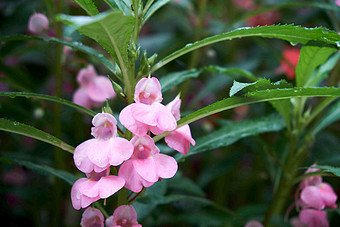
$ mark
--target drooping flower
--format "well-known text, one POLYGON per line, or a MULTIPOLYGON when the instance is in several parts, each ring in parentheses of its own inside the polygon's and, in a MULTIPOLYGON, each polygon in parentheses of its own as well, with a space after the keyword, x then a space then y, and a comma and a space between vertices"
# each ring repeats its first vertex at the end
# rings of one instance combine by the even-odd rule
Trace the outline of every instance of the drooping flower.
POLYGON ((290 48, 285 48, 283 52, 283 58, 280 62, 281 66, 280 65, 279 71, 281 71, 282 70, 286 75, 288 79, 294 79, 295 77, 295 69, 298 63, 300 54, 300 50, 296 48, 294 48, 288 47, 290 48))
POLYGON ((77 80, 80 85, 80 87, 75 93, 73 97, 73 102, 79 105, 89 108, 98 106, 106 100, 115 97, 115 93, 112 86, 111 82, 107 77, 103 76, 97 74, 93 66, 89 65, 87 68, 80 70, 77 76, 77 80))
POLYGON ((165 131, 171 131, 175 129, 177 125, 175 119, 169 110, 165 106, 160 103, 162 100, 161 86, 159 82, 156 78, 143 78, 136 85, 134 97, 135 103, 129 105, 122 110, 119 117, 120 122, 130 131, 136 135, 140 136, 144 136, 150 129, 152 133, 157 135, 162 133, 165 131))
MULTIPOLYGON (((181 153, 185 155, 189 152, 190 146, 190 144, 195 145, 195 140, 192 138, 190 129, 189 125, 185 125, 181 127, 172 132, 166 136, 165 137, 165 141, 168 145, 168 146, 181 153)), ((181 101, 182 100, 177 97, 175 99, 166 106, 171 112, 177 121, 180 119, 180 111, 181 101)))
POLYGON ((129 189, 134 192, 140 192, 143 187, 148 187, 157 182, 159 178, 170 178, 174 176, 177 171, 178 166, 176 160, 169 156, 164 154, 160 154, 159 150, 150 136, 146 135, 142 137, 136 136, 132 138, 131 142, 134 146, 134 152, 130 160, 123 163, 119 170, 118 176, 119 176, 125 179, 125 187, 129 189))
POLYGON ((249 221, 249 223, 248 221, 244 227, 263 227, 263 225, 258 221, 249 221))
POLYGON ((314 186, 307 186, 301 191, 301 195, 300 195, 302 202, 308 206, 309 207, 317 209, 323 209, 327 207, 332 208, 336 208, 337 206, 336 204, 337 196, 330 185, 326 183, 321 183, 314 186))
POLYGON ((92 127, 92 134, 95 138, 87 140, 76 147, 74 153, 74 162, 78 169, 85 173, 90 173, 93 171, 97 172, 101 172, 108 168, 111 165, 116 166, 120 165, 123 161, 128 160, 131 156, 133 152, 133 145, 127 140, 123 138, 116 137, 117 133, 117 123, 115 119, 111 114, 105 113, 99 113, 93 118, 92 123, 95 127, 92 127))
POLYGON ((71 191, 71 198, 73 207, 78 210, 81 208, 86 208, 92 203, 100 199, 104 199, 109 197, 119 190, 124 186, 125 182, 123 178, 118 176, 110 175, 109 174, 110 169, 109 168, 99 173, 93 172, 86 174, 88 178, 81 178, 76 181, 73 185, 71 191))
POLYGON ((322 211, 311 209, 302 209, 299 215, 300 221, 308 227, 329 227, 329 224, 327 219, 327 215, 326 211, 322 211))
POLYGON ((119 206, 114 212, 113 215, 106 219, 105 223, 106 225, 106 227, 142 227, 142 225, 138 224, 137 219, 137 214, 133 206, 131 205, 121 205, 123 206, 119 206))
POLYGON ((36 35, 41 33, 45 30, 48 30, 49 26, 49 21, 47 17, 43 14, 39 13, 34 13, 36 14, 31 15, 29 19, 28 25, 28 29, 31 33, 36 35))
POLYGON ((88 207, 83 213, 80 225, 83 227, 104 227, 104 217, 100 210, 96 209, 97 208, 88 207))

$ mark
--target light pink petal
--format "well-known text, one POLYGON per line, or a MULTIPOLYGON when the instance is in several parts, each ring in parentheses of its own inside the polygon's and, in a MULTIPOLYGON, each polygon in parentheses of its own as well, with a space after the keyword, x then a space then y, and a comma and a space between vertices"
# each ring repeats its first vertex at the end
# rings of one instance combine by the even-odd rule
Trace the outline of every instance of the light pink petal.
MULTIPOLYGON (((305 187, 310 185, 314 185, 314 186, 319 184, 322 183, 322 177, 319 175, 315 176, 312 176, 304 179, 301 183, 301 187, 305 187)), ((320 171, 320 169, 316 168, 311 168, 316 165, 312 165, 310 168, 309 167, 305 173, 310 173, 318 171, 320 171)))
POLYGON ((319 189, 317 186, 306 186, 302 191, 300 197, 301 195, 301 200, 308 206, 317 209, 323 209, 325 208, 325 204, 322 199, 319 189))
POLYGON ((101 76, 96 76, 86 87, 86 89, 90 98, 91 99, 96 102, 103 102, 107 99, 109 99, 115 97, 115 93, 111 82, 107 77, 101 76))
POLYGON ((157 127, 161 130, 167 131, 171 131, 175 130, 177 126, 177 122, 176 120, 170 111, 163 105, 159 103, 154 103, 156 104, 151 105, 157 107, 157 127))
POLYGON ((294 217, 290 219, 290 223, 292 227, 305 227, 305 225, 300 221, 299 217, 294 217))
POLYGON ((162 100, 161 86, 157 78, 151 77, 153 78, 142 78, 136 85, 135 90, 134 99, 136 103, 143 103, 149 105, 150 105, 155 102, 161 102, 162 100))
POLYGON ((73 185, 71 191, 71 199, 73 207, 78 210, 81 208, 85 208, 95 201, 99 199, 99 197, 95 197, 91 198, 84 195, 79 191, 80 186, 85 182, 89 181, 88 180, 87 178, 79 178, 73 185))
POLYGON ((86 88, 89 84, 93 83, 94 78, 98 77, 97 76, 97 74, 93 65, 89 65, 87 68, 84 68, 79 71, 77 75, 77 82, 83 87, 87 90, 86 88))
POLYGON ((117 122, 113 115, 106 113, 99 113, 94 116, 92 123, 95 126, 91 128, 91 134, 96 138, 106 140, 117 135, 117 122))
POLYGON ((31 15, 29 19, 28 26, 29 31, 34 34, 38 34, 42 32, 44 30, 48 30, 49 26, 49 21, 47 17, 43 14, 39 13, 34 13, 36 14, 31 15))
POLYGON ((93 102, 89 97, 85 88, 80 87, 80 88, 77 89, 73 95, 73 102, 79 105, 89 109, 93 107, 93 102))
POLYGON ((177 129, 173 132, 165 136, 165 141, 168 145, 168 146, 185 155, 189 152, 190 147, 190 143, 195 146, 195 142, 192 137, 191 134, 189 125, 185 125, 177 129))
POLYGON ((74 159, 75 164, 79 170, 85 173, 89 173, 94 170, 94 166, 93 164, 88 157, 89 145, 96 139, 91 139, 82 143, 75 148, 73 157, 74 159))
POLYGON ((157 172, 159 177, 164 178, 170 178, 174 176, 176 174, 178 167, 176 160, 172 157, 164 154, 156 154, 154 157, 156 164, 157 172))
POLYGON ((329 184, 325 183, 322 183, 318 185, 319 192, 321 195, 322 199, 327 207, 333 208, 337 208, 336 202, 337 198, 337 196, 332 188, 329 184))
POLYGON ((123 138, 117 137, 115 138, 111 138, 110 141, 108 149, 109 161, 110 164, 114 166, 118 166, 119 165, 124 161, 128 160, 131 156, 133 152, 134 148, 131 142, 123 138))
POLYGON ((156 135, 159 135, 165 132, 165 131, 160 129, 156 126, 151 126, 150 129, 151 132, 156 135))
POLYGON ((97 208, 88 207, 84 212, 82 216, 81 222, 81 226, 84 227, 104 227, 104 217, 100 210, 96 209, 97 208))
POLYGON ((99 181, 93 181, 89 179, 86 181, 82 182, 82 183, 79 187, 79 191, 81 194, 91 198, 98 197, 99 193, 98 192, 97 182, 99 181))
POLYGON ((121 112, 119 116, 119 120, 123 126, 124 126, 130 131, 136 135, 141 136, 146 135, 147 132, 149 128, 149 126, 140 122, 136 121, 133 116, 132 111, 132 107, 136 104, 134 103, 133 103, 124 108, 121 112))
POLYGON ((114 227, 113 220, 113 216, 109 216, 105 221, 105 226, 108 227, 114 227))
MULTIPOLYGON (((150 153, 151 156, 160 152, 159 148, 156 146, 154 141, 149 135, 145 135, 141 137, 138 136, 134 136, 131 140, 130 142, 133 144, 134 148, 135 149, 140 145, 142 145, 146 148, 152 151, 150 153)), ((135 150, 135 151, 134 155, 135 155, 137 151, 135 150)))
POLYGON ((181 98, 180 100, 178 96, 168 104, 166 106, 170 111, 172 113, 176 120, 177 121, 179 120, 181 115, 180 114, 181 98))
POLYGON ((322 211, 310 209, 304 209, 300 211, 299 217, 302 223, 309 227, 329 227, 329 223, 328 223, 326 211, 322 211))
POLYGON ((124 205, 120 206, 114 211, 113 216, 113 222, 116 223, 120 221, 121 220, 125 219, 130 225, 133 224, 138 224, 137 221, 137 214, 133 206, 131 205, 124 205))
POLYGON ((110 140, 103 140, 93 139, 92 138, 91 143, 86 144, 88 145, 87 147, 88 151, 87 152, 89 160, 95 165, 102 168, 110 166, 109 165, 109 157, 110 143, 111 145, 110 140))
POLYGON ((155 126, 157 125, 158 111, 157 105, 148 105, 140 103, 134 103, 131 110, 134 118, 134 119, 142 123, 146 124, 150 126, 155 126))
POLYGON ((157 170, 157 166, 153 157, 148 157, 150 158, 142 159, 133 159, 132 162, 136 172, 144 179, 147 181, 151 182, 155 182, 158 181, 159 175, 158 177, 157 170))
POLYGON ((124 178, 112 175, 111 176, 103 177, 98 181, 97 185, 99 193, 100 198, 104 199, 109 197, 118 191, 124 186, 125 182, 124 178))

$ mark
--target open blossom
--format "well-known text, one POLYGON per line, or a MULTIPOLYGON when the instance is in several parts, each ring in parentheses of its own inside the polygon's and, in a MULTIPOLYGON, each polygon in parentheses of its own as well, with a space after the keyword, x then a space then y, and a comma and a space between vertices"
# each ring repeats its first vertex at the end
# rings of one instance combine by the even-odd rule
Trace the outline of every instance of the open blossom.
POLYGON ((106 227, 142 227, 142 225, 138 224, 137 219, 137 214, 133 206, 131 205, 121 205, 123 206, 119 206, 114 212, 113 215, 106 219, 105 223, 106 225, 106 227))
POLYGON ((326 211, 323 211, 311 209, 302 209, 299 215, 300 221, 308 227, 329 227, 329 224, 327 219, 327 215, 326 211))
POLYGON ((36 34, 36 35, 41 33, 45 30, 48 30, 49 26, 49 21, 47 17, 43 14, 39 13, 34 13, 36 14, 31 15, 29 19, 28 25, 28 29, 31 33, 36 34))
POLYGON ((81 223, 80 223, 82 227, 104 227, 104 218, 103 214, 99 210, 95 208, 89 207, 84 212, 82 216, 81 223))
POLYGON ((118 176, 124 178, 126 182, 124 186, 134 192, 140 192, 143 187, 148 187, 157 182, 159 178, 170 178, 174 176, 177 171, 178 166, 176 161, 174 158, 164 154, 160 154, 160 151, 155 144, 153 140, 150 136, 146 135, 142 137, 136 136, 132 138, 131 142, 134 146, 134 152, 130 160, 124 162, 120 168, 118 176))
MULTIPOLYGON (((195 140, 192 138, 190 129, 189 125, 184 125, 166 136, 165 137, 165 141, 168 145, 170 147, 177 151, 178 151, 184 155, 188 153, 190 148, 190 144, 195 145, 195 140)), ((173 101, 168 104, 167 107, 171 112, 177 121, 178 120, 180 119, 180 110, 181 100, 177 96, 173 101)))
POLYGON ((71 191, 71 196, 72 204, 75 209, 85 208, 94 202, 100 199, 104 199, 109 197, 119 190, 123 187, 125 183, 124 179, 118 176, 110 175, 109 174, 110 169, 109 168, 100 173, 92 172, 86 175, 89 178, 81 178, 76 181, 73 185, 71 191))
POLYGON ((89 173, 93 171, 97 172, 101 172, 108 168, 111 165, 116 166, 120 165, 123 161, 128 160, 131 156, 133 152, 133 145, 127 140, 123 138, 116 137, 117 133, 117 123, 115 119, 111 114, 105 113, 99 113, 93 118, 92 123, 95 127, 92 127, 92 134, 95 138, 87 140, 76 147, 74 153, 74 162, 78 169, 85 173, 89 173))
POLYGON ((135 92, 134 97, 135 103, 131 104, 123 109, 120 114, 119 117, 120 122, 130 131, 136 135, 141 136, 145 135, 150 129, 152 133, 157 135, 162 133, 165 131, 171 131, 175 129, 177 125, 175 119, 169 110, 165 106, 161 104, 162 98, 161 87, 159 81, 155 78, 142 78, 137 84, 135 88, 135 92))
POLYGON ((81 105, 87 108, 96 107, 98 106, 106 100, 115 97, 115 93, 112 86, 111 82, 107 77, 103 76, 97 74, 93 66, 89 65, 87 68, 80 70, 77 76, 77 81, 80 85, 80 88, 77 89, 73 96, 73 102, 79 105, 81 105))

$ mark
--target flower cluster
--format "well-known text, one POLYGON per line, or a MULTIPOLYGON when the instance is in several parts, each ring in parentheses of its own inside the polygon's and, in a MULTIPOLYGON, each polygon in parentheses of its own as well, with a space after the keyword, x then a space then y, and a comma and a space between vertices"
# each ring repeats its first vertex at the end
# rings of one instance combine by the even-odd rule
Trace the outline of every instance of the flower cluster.
MULTIPOLYGON (((150 136, 150 131, 154 134, 158 135, 166 131, 173 131, 165 137, 165 142, 172 148, 185 155, 189 152, 190 144, 195 145, 188 124, 177 129, 177 122, 180 118, 180 109, 181 101, 177 96, 172 102, 165 106, 161 103, 162 99, 161 86, 159 82, 156 78, 144 78, 137 83, 134 96, 135 103, 130 104, 122 110, 119 116, 120 123, 135 135, 130 141, 117 136, 117 121, 110 113, 98 113, 93 119, 91 133, 94 138, 87 140, 76 147, 74 153, 74 160, 75 164, 79 170, 85 173, 87 177, 78 179, 74 184, 71 190, 71 198, 74 209, 86 208, 92 203, 100 199, 104 199, 109 197, 122 188, 125 187, 133 192, 138 193, 145 187, 149 187, 162 178, 172 178, 176 173, 178 168, 176 160, 172 157, 161 153, 154 141, 150 136), (110 167, 113 166, 119 171, 117 175, 110 174, 110 167)), ((139 226, 136 220, 137 216, 135 210, 130 206, 124 206, 114 211, 123 213, 128 216, 120 220, 117 215, 106 221, 111 223, 106 226, 139 226), (127 222, 131 224, 123 224, 127 222)), ((83 71, 77 78, 89 92, 93 89, 90 84, 96 79, 87 74, 89 71, 83 71)), ((92 223, 92 221, 85 221, 86 217, 96 217, 102 219, 97 214, 96 210, 93 209, 84 214, 82 223, 92 223)), ((94 70, 90 66, 87 70, 94 70)))

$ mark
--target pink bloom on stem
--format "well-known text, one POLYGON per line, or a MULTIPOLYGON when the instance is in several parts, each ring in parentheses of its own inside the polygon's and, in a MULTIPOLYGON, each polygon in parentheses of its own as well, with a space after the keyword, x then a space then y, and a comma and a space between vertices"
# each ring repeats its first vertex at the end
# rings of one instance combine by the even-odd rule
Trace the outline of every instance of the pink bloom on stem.
POLYGON ((322 211, 310 209, 304 209, 300 211, 299 217, 302 223, 309 227, 329 227, 329 223, 328 223, 326 211, 322 211))
POLYGON ((315 186, 308 186, 303 189, 300 196, 303 203, 309 207, 317 209, 323 209, 327 207, 334 208, 338 207, 337 206, 336 204, 337 196, 330 185, 326 183, 321 183, 315 186))
POLYGON ((283 52, 283 60, 280 61, 281 67, 280 65, 280 70, 281 70, 286 74, 288 79, 294 79, 295 77, 295 69, 298 63, 300 54, 300 50, 296 48, 285 48, 285 49, 283 52))
POLYGON ((47 30, 48 30, 49 26, 49 21, 47 17, 43 14, 39 13, 34 13, 36 14, 31 15, 29 19, 28 25, 28 29, 31 33, 36 34, 36 35, 41 33, 42 31, 47 30))
POLYGON ((132 138, 131 142, 134 146, 134 152, 130 160, 124 162, 120 168, 118 176, 123 177, 126 182, 125 187, 135 192, 140 192, 143 187, 148 187, 157 182, 159 178, 170 178, 174 176, 178 169, 177 163, 175 159, 167 155, 161 154, 159 150, 150 136, 146 135, 142 137, 136 136, 132 138))
POLYGON ((131 205, 121 205, 123 206, 119 206, 114 212, 113 215, 106 219, 105 223, 106 225, 106 227, 142 227, 142 225, 138 224, 137 219, 137 214, 133 206, 131 205))
POLYGON ((122 188, 125 184, 125 180, 121 177, 112 175, 108 175, 110 170, 109 168, 100 173, 92 172, 86 175, 89 178, 81 178, 76 181, 73 185, 71 191, 71 198, 73 207, 78 210, 81 208, 85 208, 94 202, 100 199, 104 199, 109 197, 122 188))
POLYGON ((77 80, 80 85, 80 87, 75 93, 73 97, 73 102, 79 105, 83 105, 88 108, 94 106, 95 108, 99 104, 103 102, 107 99, 115 97, 115 93, 112 86, 111 82, 107 77, 103 76, 97 74, 93 66, 89 65, 87 68, 80 70, 77 76, 77 80))
MULTIPOLYGON (((190 128, 188 124, 177 129, 171 133, 166 136, 165 137, 165 141, 168 145, 170 147, 177 151, 178 151, 184 155, 186 155, 189 151, 190 147, 190 143, 194 146, 196 141, 192 138, 190 128)), ((177 97, 175 99, 166 106, 171 112, 177 121, 180 119, 180 109, 181 101, 182 100, 177 97)))
POLYGON ((335 4, 338 6, 340 6, 340 0, 335 0, 335 4))
POLYGON ((104 217, 100 210, 96 209, 97 208, 88 207, 83 213, 80 225, 83 227, 104 227, 104 217))
POLYGON ((116 137, 117 133, 117 123, 115 119, 111 114, 105 113, 99 113, 93 118, 92 123, 95 127, 92 127, 92 135, 96 138, 87 140, 76 147, 74 153, 74 161, 78 169, 85 173, 89 173, 93 171, 97 172, 101 172, 108 168, 110 165, 117 166, 130 158, 133 152, 133 145, 127 140, 123 138, 116 137))
POLYGON ((263 225, 258 221, 250 221, 246 223, 245 227, 263 227, 263 225))
POLYGON ((169 110, 165 106, 161 104, 162 98, 161 87, 159 81, 155 78, 142 78, 137 84, 135 90, 134 99, 136 103, 131 104, 123 109, 120 114, 119 117, 120 122, 130 131, 136 135, 140 136, 144 136, 150 129, 152 133, 157 135, 162 133, 165 131, 171 131, 176 129, 177 124, 175 119, 169 110))

